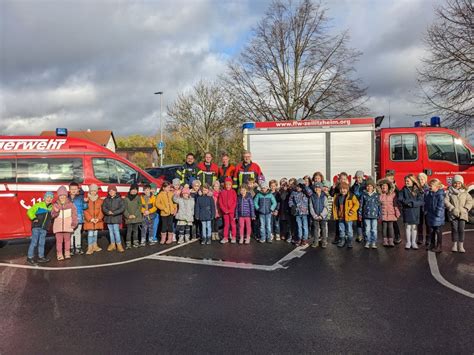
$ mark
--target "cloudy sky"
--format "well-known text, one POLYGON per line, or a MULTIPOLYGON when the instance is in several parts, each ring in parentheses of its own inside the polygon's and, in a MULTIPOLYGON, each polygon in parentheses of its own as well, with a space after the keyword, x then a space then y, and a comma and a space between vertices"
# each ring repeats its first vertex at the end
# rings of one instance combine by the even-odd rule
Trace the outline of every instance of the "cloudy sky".
MULTIPOLYGON (((225 71, 227 60, 239 52, 250 35, 252 27, 262 16, 270 0, 174 0, 120 1, 98 0, 0 0, 0 134, 36 134, 42 130, 65 126, 71 129, 112 129, 119 135, 156 132, 159 128, 159 99, 154 91, 164 91, 164 106, 171 103, 178 93, 188 89, 200 79, 212 79, 225 71)), ((412 124, 413 118, 409 116, 420 111, 413 99, 416 89, 416 68, 424 52, 421 39, 426 28, 434 19, 434 7, 439 0, 326 0, 334 32, 349 28, 351 35, 351 45, 364 53, 357 67, 359 76, 368 87, 369 104, 372 114, 388 116, 390 101, 392 125, 412 124)))

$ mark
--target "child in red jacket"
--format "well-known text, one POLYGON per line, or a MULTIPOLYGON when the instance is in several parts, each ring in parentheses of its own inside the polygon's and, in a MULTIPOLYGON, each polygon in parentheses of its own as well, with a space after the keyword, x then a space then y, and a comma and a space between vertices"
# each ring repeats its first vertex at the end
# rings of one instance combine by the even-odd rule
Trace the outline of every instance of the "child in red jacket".
POLYGON ((224 225, 224 236, 220 243, 224 244, 228 242, 229 234, 229 228, 231 228, 232 238, 230 243, 236 243, 236 232, 235 213, 237 202, 237 196, 236 192, 232 188, 232 178, 226 178, 224 185, 224 190, 221 191, 218 198, 218 204, 223 217, 224 225))

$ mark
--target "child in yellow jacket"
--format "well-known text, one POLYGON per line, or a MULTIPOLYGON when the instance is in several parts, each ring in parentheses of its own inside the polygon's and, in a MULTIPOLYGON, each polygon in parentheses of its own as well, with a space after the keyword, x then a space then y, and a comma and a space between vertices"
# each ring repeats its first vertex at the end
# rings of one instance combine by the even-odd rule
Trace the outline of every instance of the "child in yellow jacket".
POLYGON ((341 248, 347 245, 347 248, 352 248, 353 230, 353 223, 358 220, 359 201, 355 195, 349 191, 349 183, 343 182, 339 184, 340 192, 335 195, 333 202, 333 218, 338 222, 338 226, 340 238, 338 245, 341 248))
POLYGON ((166 181, 163 184, 160 192, 156 198, 156 207, 160 210, 161 224, 161 235, 160 244, 171 244, 173 241, 174 232, 173 223, 173 219, 177 212, 177 205, 173 201, 173 193, 171 190, 171 184, 166 181))
POLYGON ((156 202, 156 198, 152 192, 151 185, 145 184, 143 188, 144 195, 141 196, 141 203, 142 205, 141 212, 143 215, 141 238, 140 246, 146 246, 147 235, 148 239, 149 245, 153 245, 157 243, 156 235, 153 234, 154 229, 155 219, 158 218, 157 211, 156 202))

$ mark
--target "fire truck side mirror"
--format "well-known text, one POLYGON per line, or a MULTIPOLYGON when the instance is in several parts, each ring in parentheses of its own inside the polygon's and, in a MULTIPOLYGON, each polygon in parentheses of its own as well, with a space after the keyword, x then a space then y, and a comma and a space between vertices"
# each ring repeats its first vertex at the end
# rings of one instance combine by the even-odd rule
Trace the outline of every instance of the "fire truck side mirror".
POLYGON ((428 176, 431 176, 433 173, 431 169, 424 169, 424 173, 428 176))

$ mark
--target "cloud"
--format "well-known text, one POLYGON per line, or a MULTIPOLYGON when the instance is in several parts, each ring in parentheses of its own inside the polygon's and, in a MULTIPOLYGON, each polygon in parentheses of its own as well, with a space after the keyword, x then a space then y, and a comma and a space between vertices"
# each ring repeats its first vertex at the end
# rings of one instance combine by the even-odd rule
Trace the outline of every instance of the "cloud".
MULTIPOLYGON (((111 128, 119 135, 158 131, 159 99, 153 92, 163 91, 164 109, 181 92, 203 78, 212 79, 225 71, 226 61, 240 50, 249 36, 250 30, 264 14, 270 0, 219 0, 101 1, 32 1, 3 0, 0 5, 0 132, 8 134, 37 134, 40 130, 64 126, 70 129, 98 129, 111 128)), ((329 16, 333 18, 333 32, 348 28, 351 34, 351 46, 364 52, 357 66, 358 75, 369 88, 369 106, 373 114, 387 114, 390 101, 392 124, 406 124, 412 121, 410 115, 419 112, 412 93, 416 90, 416 68, 424 52, 422 38, 425 29, 433 21, 433 7, 437 4, 431 0, 402 0, 393 2, 380 0, 328 0, 329 16)))

